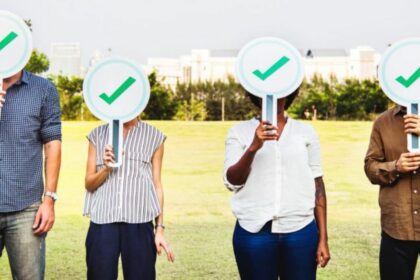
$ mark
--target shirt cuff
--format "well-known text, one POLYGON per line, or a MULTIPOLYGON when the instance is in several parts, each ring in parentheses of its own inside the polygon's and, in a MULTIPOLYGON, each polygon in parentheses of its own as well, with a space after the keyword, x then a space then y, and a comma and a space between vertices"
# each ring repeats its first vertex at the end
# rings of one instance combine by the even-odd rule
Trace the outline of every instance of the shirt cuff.
POLYGON ((244 184, 242 185, 234 185, 229 182, 227 178, 227 170, 225 170, 223 175, 223 179, 224 183, 228 190, 236 192, 243 188, 244 184))
POLYGON ((382 167, 382 171, 384 171, 388 173, 388 180, 389 178, 388 184, 391 185, 391 186, 396 184, 399 180, 401 175, 400 174, 397 170, 396 166, 397 160, 392 161, 388 162, 385 163, 383 169, 382 167))
POLYGON ((44 145, 45 144, 49 142, 57 140, 62 141, 62 135, 57 135, 53 136, 50 136, 42 139, 44 145))

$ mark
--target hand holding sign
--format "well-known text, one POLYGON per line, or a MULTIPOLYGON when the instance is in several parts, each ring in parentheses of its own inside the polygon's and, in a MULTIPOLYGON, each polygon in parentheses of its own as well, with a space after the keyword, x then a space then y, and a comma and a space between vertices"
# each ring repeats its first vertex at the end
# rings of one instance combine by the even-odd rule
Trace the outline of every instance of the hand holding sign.
POLYGON ((303 64, 299 51, 286 41, 277 38, 269 37, 254 40, 245 45, 241 50, 238 55, 236 66, 236 71, 237 77, 242 86, 250 93, 263 99, 262 114, 262 120, 270 122, 273 126, 277 126, 277 99, 282 98, 292 93, 299 87, 302 82, 304 77, 303 64))
MULTIPOLYGON (((383 90, 391 100, 403 106, 407 107, 408 114, 419 115, 420 91, 420 38, 413 38, 411 39, 405 39, 394 44, 386 50, 380 63, 378 71, 379 79, 380 84, 383 90)), ((417 134, 412 134, 407 137, 409 151, 420 151, 419 139, 417 134)))
POLYGON ((134 63, 126 59, 120 58, 108 58, 93 67, 87 75, 83 85, 83 92, 86 103, 92 113, 100 119, 109 122, 109 143, 113 148, 115 156, 115 168, 121 165, 123 141, 123 123, 133 119, 141 113, 147 105, 150 95, 150 85, 147 77, 139 67, 134 63))
MULTIPOLYGON (((32 39, 30 30, 24 21, 19 17, 7 11, 0 10, 0 92, 3 88, 3 79, 11 77, 23 69, 29 60, 32 52, 32 39)), ((1 107, 0 109, 0 118, 1 116, 1 107)))

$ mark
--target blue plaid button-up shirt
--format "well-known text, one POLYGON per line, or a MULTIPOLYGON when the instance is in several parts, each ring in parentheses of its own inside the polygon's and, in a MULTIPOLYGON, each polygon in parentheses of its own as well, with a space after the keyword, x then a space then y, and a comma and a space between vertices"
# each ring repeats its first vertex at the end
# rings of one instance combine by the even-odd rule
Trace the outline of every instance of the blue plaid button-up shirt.
POLYGON ((34 75, 24 70, 21 80, 7 90, 6 101, 1 111, 0 128, 0 213, 19 211, 24 209, 42 198, 44 188, 42 171, 43 167, 43 144, 55 140, 61 140, 61 129, 59 97, 55 86, 48 80, 34 75))

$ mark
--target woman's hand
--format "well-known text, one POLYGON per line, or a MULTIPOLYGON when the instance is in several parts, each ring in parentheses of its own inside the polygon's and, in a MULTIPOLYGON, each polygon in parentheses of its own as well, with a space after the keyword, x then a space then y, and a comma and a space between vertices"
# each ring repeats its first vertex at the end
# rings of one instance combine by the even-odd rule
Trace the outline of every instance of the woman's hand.
POLYGON ((112 146, 108 144, 108 145, 105 146, 104 158, 103 156, 104 163, 107 169, 111 169, 113 167, 110 165, 115 164, 115 157, 112 146))
POLYGON ((159 255, 161 255, 162 249, 163 248, 166 254, 168 261, 173 262, 174 262, 175 258, 174 254, 169 245, 166 241, 164 237, 162 229, 158 228, 155 234, 155 243, 158 256, 159 255))
POLYGON ((320 240, 318 244, 318 246, 316 256, 316 260, 318 265, 323 268, 327 265, 330 259, 330 254, 328 244, 329 243, 325 240, 320 240))
POLYGON ((250 147, 249 148, 250 151, 255 152, 259 150, 263 145, 265 141, 272 140, 277 140, 279 136, 278 132, 277 127, 273 126, 270 122, 266 121, 261 121, 259 125, 256 129, 253 141, 250 147))
POLYGON ((405 133, 412 133, 418 135, 420 135, 420 117, 417 115, 405 115, 404 117, 404 121, 405 127, 404 125, 405 131, 405 133))

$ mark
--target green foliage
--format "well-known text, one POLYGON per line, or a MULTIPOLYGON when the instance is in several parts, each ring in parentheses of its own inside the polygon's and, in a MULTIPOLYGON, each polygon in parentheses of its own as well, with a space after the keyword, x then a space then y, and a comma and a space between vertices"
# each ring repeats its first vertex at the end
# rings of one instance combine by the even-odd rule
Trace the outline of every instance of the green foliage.
POLYGON ((206 119, 207 114, 205 104, 204 102, 193 99, 189 101, 184 100, 179 103, 175 117, 175 120, 192 121, 201 121, 206 119))
POLYGON ((58 75, 56 76, 50 76, 49 79, 56 85, 58 93, 59 93, 61 110, 62 110, 62 120, 88 120, 95 119, 85 107, 82 92, 83 79, 76 77, 70 77, 58 75))
POLYGON ((320 119, 360 120, 364 120, 373 119, 375 115, 386 110, 390 103, 388 98, 382 91, 377 80, 369 80, 347 79, 340 84, 335 77, 331 77, 329 83, 320 76, 315 75, 310 81, 304 81, 301 87, 300 92, 293 105, 289 108, 288 113, 295 117, 303 118, 305 110, 317 109, 317 117, 320 119))
POLYGON ((151 89, 149 102, 145 110, 141 115, 143 119, 162 120, 169 120, 174 118, 177 108, 177 104, 173 100, 174 93, 170 88, 163 86, 161 82, 157 80, 156 73, 152 72, 149 76, 149 80, 151 89))
POLYGON ((175 100, 178 102, 178 106, 182 106, 178 110, 186 110, 185 102, 190 105, 192 100, 197 100, 205 104, 206 114, 205 120, 222 120, 224 116, 224 120, 243 120, 259 114, 259 110, 252 104, 246 95, 245 90, 235 81, 233 77, 230 77, 227 82, 220 81, 210 82, 209 81, 192 84, 178 84, 176 90, 176 96, 175 100))
MULTIPOLYGON (((170 88, 157 79, 156 73, 152 73, 148 76, 151 87, 151 96, 147 107, 141 115, 143 119, 154 120, 186 120, 190 121, 207 120, 245 120, 260 114, 260 110, 251 103, 244 90, 232 77, 227 81, 203 82, 183 84, 177 84, 175 91, 170 88)), ((345 120, 369 120, 387 109, 392 104, 381 89, 378 80, 368 80, 348 79, 340 83, 333 75, 327 82, 320 76, 315 75, 310 81, 304 81, 301 86, 299 94, 288 111, 289 115, 296 118, 304 118, 305 109, 311 111, 316 107, 318 119, 345 120)), ((83 79, 75 77, 67 77, 58 75, 50 77, 57 87, 60 97, 63 119, 68 120, 92 120, 96 119, 89 111, 82 98, 82 89, 83 79)))
POLYGON ((26 70, 32 72, 30 73, 38 74, 46 72, 49 68, 50 63, 46 55, 38 50, 34 49, 32 52, 31 56, 29 61, 25 67, 26 70))

